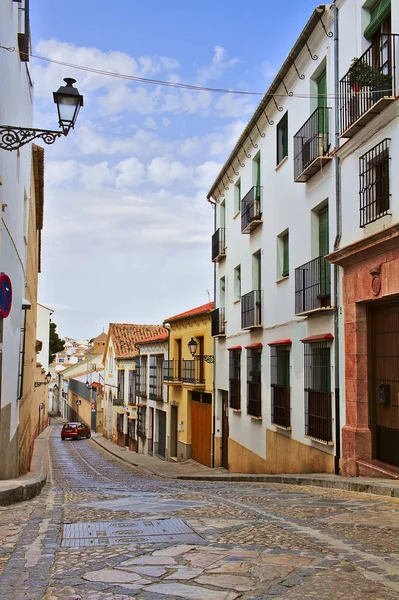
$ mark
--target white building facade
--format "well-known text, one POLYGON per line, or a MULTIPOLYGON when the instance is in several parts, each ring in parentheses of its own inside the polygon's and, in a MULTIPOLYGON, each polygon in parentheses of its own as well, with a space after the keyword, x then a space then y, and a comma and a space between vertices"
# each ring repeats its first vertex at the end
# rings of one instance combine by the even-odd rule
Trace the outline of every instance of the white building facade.
MULTIPOLYGON (((0 236, 0 271, 9 276, 12 286, 12 303, 11 310, 7 318, 1 318, 0 331, 0 342, 2 359, 1 374, 0 427, 2 434, 0 438, 0 480, 18 476, 19 430, 19 405, 21 370, 21 360, 20 356, 24 318, 23 302, 25 289, 26 255, 28 232, 32 144, 27 144, 18 151, 9 152, 0 148, 0 199, 1 213, 0 236)), ((1 81, 0 104, 0 125, 31 127, 32 123, 32 109, 33 87, 25 54, 0 50, 0 75, 1 81)), ((26 49, 29 43, 29 25, 22 10, 24 3, 2 2, 0 9, 0 38, 3 46, 26 49)))
POLYGON ((140 353, 140 361, 137 366, 135 379, 136 409, 139 426, 137 430, 140 435, 138 439, 138 452, 146 453, 166 459, 167 453, 167 387, 163 382, 163 371, 164 363, 168 358, 168 331, 160 335, 137 343, 140 353))
POLYGON ((212 257, 215 264, 215 311, 213 315, 213 334, 215 338, 215 390, 216 444, 221 444, 222 464, 232 472, 334 472, 340 455, 339 415, 342 407, 337 388, 338 373, 335 369, 335 338, 334 315, 340 291, 334 284, 333 271, 324 257, 333 250, 336 236, 335 171, 333 158, 335 122, 334 84, 334 8, 321 6, 315 10, 210 190, 208 199, 215 207, 215 231, 212 241, 212 257))

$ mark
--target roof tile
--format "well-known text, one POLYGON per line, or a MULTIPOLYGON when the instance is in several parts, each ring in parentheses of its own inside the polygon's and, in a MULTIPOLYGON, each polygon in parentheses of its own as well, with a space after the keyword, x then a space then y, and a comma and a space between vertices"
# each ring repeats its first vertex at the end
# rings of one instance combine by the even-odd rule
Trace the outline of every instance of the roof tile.
POLYGON ((190 310, 171 317, 164 320, 165 323, 169 323, 169 322, 190 317, 195 315, 207 313, 213 311, 214 307, 214 302, 209 302, 209 303, 202 305, 190 310))
POLYGON ((112 338, 116 358, 128 358, 138 356, 139 353, 136 347, 136 343, 147 338, 159 335, 164 333, 165 329, 162 325, 121 324, 117 323, 110 323, 109 330, 110 335, 112 338))

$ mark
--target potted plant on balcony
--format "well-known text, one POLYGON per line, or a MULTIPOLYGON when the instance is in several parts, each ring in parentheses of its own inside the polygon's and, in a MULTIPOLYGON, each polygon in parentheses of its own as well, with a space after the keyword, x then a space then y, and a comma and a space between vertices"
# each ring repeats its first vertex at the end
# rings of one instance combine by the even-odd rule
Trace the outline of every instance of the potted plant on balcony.
MULTIPOLYGON (((361 97, 363 112, 371 107, 368 103, 374 104, 383 97, 392 94, 392 75, 388 73, 383 73, 378 67, 374 66, 359 58, 355 57, 352 61, 348 74, 348 82, 354 93, 357 97, 361 97)), ((356 103, 356 108, 359 108, 359 103, 356 103)), ((359 113, 356 118, 361 115, 359 113)))

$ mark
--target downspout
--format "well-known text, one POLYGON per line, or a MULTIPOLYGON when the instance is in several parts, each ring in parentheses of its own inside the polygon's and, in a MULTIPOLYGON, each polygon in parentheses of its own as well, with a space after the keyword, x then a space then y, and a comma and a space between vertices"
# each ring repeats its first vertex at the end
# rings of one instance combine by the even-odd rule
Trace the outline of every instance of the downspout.
MULTIPOLYGON (((170 391, 170 385, 167 385, 167 415, 168 419, 167 426, 166 437, 168 441, 168 445, 166 453, 165 460, 170 460, 170 440, 171 434, 170 430, 171 422, 170 424, 171 419, 170 418, 171 410, 169 397, 170 391), (169 437, 167 434, 169 429, 169 437)), ((168 353, 167 360, 170 361, 170 325, 168 331, 168 353)), ((165 327, 165 322, 163 322, 163 327, 165 327)), ((168 371, 169 369, 169 363, 168 361, 168 371)))
MULTIPOLYGON (((215 466, 215 433, 216 421, 215 417, 216 395, 216 386, 215 379, 216 361, 215 363, 216 355, 216 338, 213 339, 214 367, 213 370, 213 393, 212 414, 213 428, 211 450, 212 454, 211 459, 211 465, 213 469, 215 466)), ((207 199, 214 211, 214 226, 213 231, 216 232, 216 203, 208 197, 207 199)), ((216 263, 214 263, 214 288, 213 292, 214 300, 214 308, 215 310, 216 294, 216 263)))
MULTIPOLYGON (((340 143, 340 119, 339 96, 339 32, 338 17, 339 11, 335 2, 333 6, 334 16, 334 92, 335 98, 335 152, 334 156, 335 168, 335 186, 336 208, 336 236, 334 244, 334 252, 340 247, 342 228, 340 161, 337 153, 340 143)), ((335 308, 334 317, 334 324, 335 380, 335 474, 340 474, 341 438, 340 401, 340 337, 339 316, 340 312, 339 303, 339 266, 334 263, 334 304, 335 308)))

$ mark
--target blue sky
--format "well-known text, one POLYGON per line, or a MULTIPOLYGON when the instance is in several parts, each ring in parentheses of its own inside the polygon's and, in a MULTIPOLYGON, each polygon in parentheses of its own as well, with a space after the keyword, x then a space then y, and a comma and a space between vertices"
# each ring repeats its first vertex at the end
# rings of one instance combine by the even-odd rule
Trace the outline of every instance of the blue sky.
MULTIPOLYGON (((61 334, 79 338, 95 336, 111 322, 159 323, 167 317, 206 302, 213 293, 213 270, 210 258, 210 239, 213 228, 213 212, 205 198, 210 186, 261 97, 247 97, 176 90, 90 74, 33 59, 29 62, 35 85, 35 126, 56 128, 56 116, 51 94, 66 76, 74 76, 85 101, 75 131, 46 150, 45 227, 43 234, 43 270, 40 280, 40 301, 55 308, 54 318, 61 334)), ((34 53, 65 62, 151 78, 225 88, 265 92, 317 3, 310 0, 287 0, 283 3, 255 0, 248 4, 236 1, 130 0, 71 0, 67 3, 31 0, 31 28, 34 53)))

